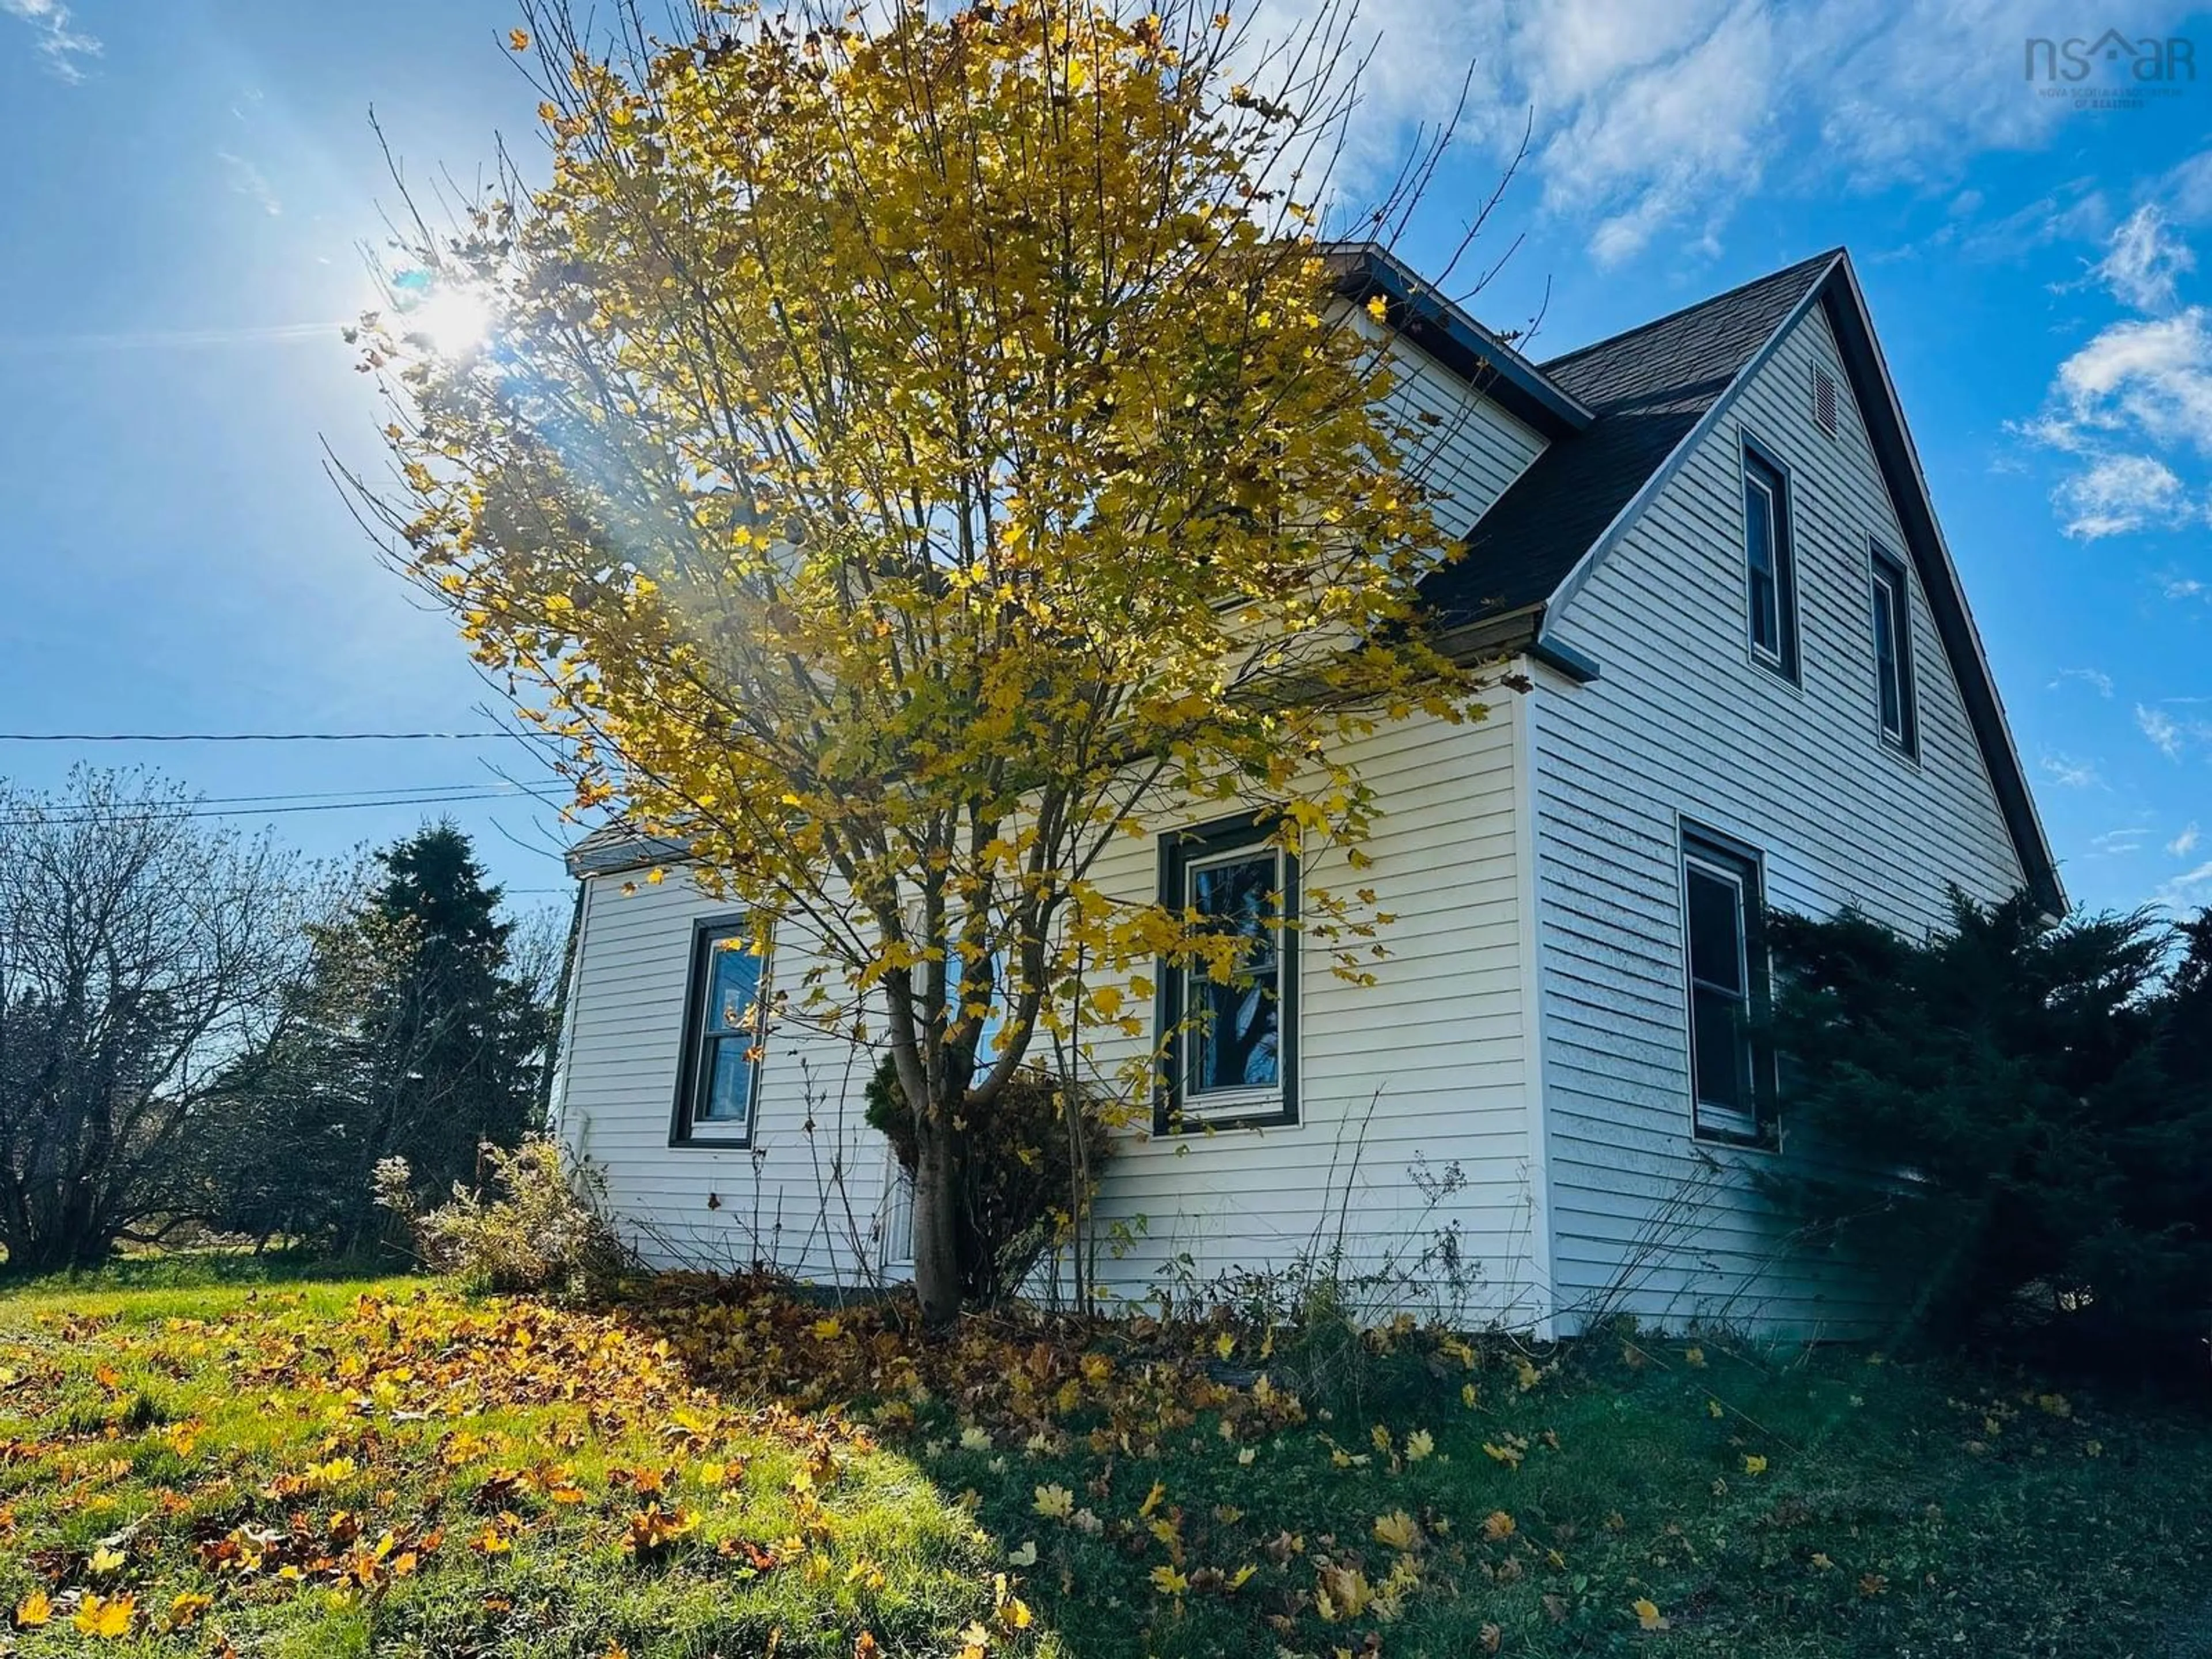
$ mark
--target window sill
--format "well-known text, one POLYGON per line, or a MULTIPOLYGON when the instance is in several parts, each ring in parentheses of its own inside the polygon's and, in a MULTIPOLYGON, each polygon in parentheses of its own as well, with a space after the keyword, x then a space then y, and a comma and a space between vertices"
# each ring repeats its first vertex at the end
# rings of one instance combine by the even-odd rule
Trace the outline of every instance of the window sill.
POLYGON ((1698 1143, 1730 1147, 1735 1150, 1775 1153, 1779 1152, 1779 1132, 1772 1126, 1763 1128, 1741 1120, 1735 1123, 1693 1120, 1692 1139, 1698 1143))
POLYGON ((1218 1097, 1198 1107, 1186 1107, 1178 1111, 1170 1105, 1158 1109, 1153 1133, 1162 1136, 1185 1137, 1231 1129, 1294 1126, 1297 1121, 1294 1107, 1279 1093, 1218 1097))
POLYGON ((672 1137, 668 1144, 672 1150, 688 1151, 750 1151, 754 1144, 750 1133, 738 1138, 708 1137, 696 1135, 672 1137))

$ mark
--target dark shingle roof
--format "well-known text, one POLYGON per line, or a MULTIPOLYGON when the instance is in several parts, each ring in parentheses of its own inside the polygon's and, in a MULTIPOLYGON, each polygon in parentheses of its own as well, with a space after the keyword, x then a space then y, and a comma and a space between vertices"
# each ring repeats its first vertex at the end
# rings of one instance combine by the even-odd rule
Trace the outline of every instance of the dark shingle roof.
POLYGON ((677 839, 648 836, 625 823, 614 823, 595 830, 568 848, 565 856, 570 875, 577 878, 682 861, 690 858, 689 844, 677 839))
POLYGON ((1588 429, 1555 441, 1486 513, 1469 534, 1468 555, 1431 579, 1426 595, 1448 625, 1521 611, 1543 604, 1838 256, 1832 252, 1816 256, 1644 325, 1545 362, 1541 373, 1596 415, 1588 429))

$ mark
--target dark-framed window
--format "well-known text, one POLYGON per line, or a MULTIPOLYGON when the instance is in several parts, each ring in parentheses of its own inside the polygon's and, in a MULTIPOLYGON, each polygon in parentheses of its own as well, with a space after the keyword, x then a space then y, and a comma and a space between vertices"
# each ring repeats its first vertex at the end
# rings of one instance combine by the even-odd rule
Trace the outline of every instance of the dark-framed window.
POLYGON ((1879 730, 1886 741, 1907 757, 1917 756, 1917 719, 1912 660, 1912 620, 1910 580, 1902 561, 1876 543, 1870 547, 1872 625, 1879 730))
POLYGON ((765 1036, 764 960, 757 951, 750 927, 743 916, 702 919, 694 924, 687 988, 683 1057, 671 1135, 671 1146, 744 1148, 751 1145, 757 1105, 761 1054, 765 1036))
POLYGON ((1155 1127, 1161 1132, 1296 1122, 1298 865, 1274 840, 1269 821, 1247 817, 1164 836, 1160 842, 1159 899, 1164 906, 1196 912, 1207 928, 1235 941, 1233 963, 1219 975, 1203 965, 1162 963, 1158 981, 1158 1028, 1164 1036, 1155 1127))
POLYGON ((1794 682, 1799 671, 1793 544, 1793 509, 1787 476, 1780 464, 1747 441, 1743 454, 1744 546, 1748 639, 1753 659, 1794 682))
POLYGON ((1757 853, 1725 837, 1686 826, 1681 841, 1684 940, 1688 996, 1689 1077, 1693 1132, 1698 1137, 1749 1145, 1769 1141, 1773 1129, 1776 1079, 1773 1054, 1759 1033, 1769 1011, 1770 973, 1764 931, 1763 872, 1757 853))

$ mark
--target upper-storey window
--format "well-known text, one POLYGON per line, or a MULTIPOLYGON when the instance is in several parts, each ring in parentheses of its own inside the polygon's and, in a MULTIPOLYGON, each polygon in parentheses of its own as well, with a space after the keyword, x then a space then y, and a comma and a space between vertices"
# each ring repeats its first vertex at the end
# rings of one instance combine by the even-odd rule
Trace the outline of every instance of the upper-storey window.
POLYGON ((1876 544, 1871 554, 1872 626, 1879 727, 1884 739, 1908 757, 1917 754, 1917 728, 1912 667, 1912 629, 1909 579, 1901 560, 1876 544))
POLYGON ((1754 659, 1794 681, 1798 671, 1790 505, 1786 481, 1782 471, 1757 453, 1746 451, 1743 471, 1745 549, 1749 641, 1754 659))

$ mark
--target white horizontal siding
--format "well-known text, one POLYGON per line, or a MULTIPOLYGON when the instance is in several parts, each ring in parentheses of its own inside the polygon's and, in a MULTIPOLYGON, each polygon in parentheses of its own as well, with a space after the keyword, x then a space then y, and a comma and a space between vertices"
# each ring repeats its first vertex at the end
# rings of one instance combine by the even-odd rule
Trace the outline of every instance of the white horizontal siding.
MULTIPOLYGON (((1512 793, 1526 711, 1509 693, 1484 721, 1455 726, 1420 715, 1360 740, 1357 762, 1387 803, 1367 870, 1352 876, 1339 854, 1319 857, 1304 872, 1307 884, 1372 887, 1379 909, 1396 914, 1371 988, 1344 983, 1317 947, 1301 953, 1298 1124, 1155 1139, 1142 1127, 1125 1132, 1103 1182, 1100 1228, 1129 1234, 1127 1249, 1101 1251, 1100 1283, 1115 1298, 1145 1300, 1164 1285, 1287 1266, 1302 1252, 1334 1238, 1340 1210, 1347 1258, 1370 1266, 1395 1249, 1411 1256, 1439 1230, 1455 1223, 1469 1267, 1462 1286, 1431 1274, 1411 1299, 1477 1317, 1536 1320, 1536 1194, 1533 1188, 1528 994, 1521 892, 1526 849, 1512 793), (1440 1173, 1456 1161, 1468 1180, 1442 1207, 1427 1215, 1411 1177, 1421 1164, 1440 1173)), ((751 1152, 708 1151, 669 1146, 693 920, 726 908, 675 872, 625 896, 620 876, 587 884, 562 1104, 562 1132, 606 1176, 611 1200, 656 1260, 740 1265, 757 1257, 816 1278, 859 1277, 849 1225, 826 1170, 842 1157, 850 1206, 865 1237, 885 1207, 894 1242, 903 1218, 882 1200, 888 1163, 880 1139, 860 1122, 867 1063, 840 1039, 780 1024, 767 1044, 751 1152)), ((1157 842, 1149 837, 1116 848, 1097 877, 1107 893, 1140 903, 1152 898, 1157 842)), ((1106 1079, 1150 1043, 1116 1036, 1099 1045, 1092 1066, 1106 1079)), ((796 948, 780 945, 775 973, 787 983, 798 970, 796 948)))
MULTIPOLYGON (((881 1264, 888 1149, 862 1116, 869 1058, 852 1044, 790 1020, 772 1024, 763 1056, 750 1150, 672 1146, 670 1139, 685 1022, 685 998, 695 920, 736 908, 701 892, 680 868, 659 884, 617 875, 586 881, 558 1115, 562 1137, 605 1177, 611 1209, 645 1255, 658 1265, 743 1268, 760 1262, 804 1278, 853 1281, 881 1264)), ((796 941, 780 943, 769 970, 779 981, 793 982, 803 954, 796 941)))
POLYGON ((1434 513, 1439 528, 1449 536, 1462 535, 1546 447, 1544 436, 1488 398, 1467 379, 1443 367, 1424 351, 1394 335, 1389 359, 1395 386, 1382 407, 1412 429, 1405 467, 1435 492, 1434 513))
MULTIPOLYGON (((1353 875, 1337 855, 1321 856, 1303 872, 1307 886, 1373 888, 1377 908, 1399 918, 1382 931, 1389 955, 1372 964, 1376 983, 1358 988, 1335 978, 1318 946, 1300 957, 1297 1124, 1169 1137, 1126 1136, 1103 1183, 1101 1224, 1130 1234, 1121 1255, 1099 1261, 1100 1281, 1112 1295, 1139 1299, 1165 1282, 1205 1282, 1225 1273, 1278 1271, 1339 1239, 1355 1270, 1401 1251, 1407 1260, 1447 1224, 1456 1224, 1468 1270, 1462 1284, 1430 1274, 1410 1293, 1407 1304, 1527 1323, 1540 1318, 1539 1190, 1532 1176, 1531 1085, 1515 779, 1522 710, 1507 693, 1482 723, 1455 727, 1421 715, 1362 739, 1354 760, 1386 807, 1367 852, 1374 866, 1353 875), (1413 1178, 1420 1165, 1438 1172, 1457 1162, 1466 1182, 1431 1213, 1413 1178)), ((1157 879, 1153 842, 1119 849, 1100 879, 1108 890, 1146 897, 1157 879)), ((1102 1072, 1146 1051, 1144 1042, 1100 1044, 1102 1072)))
POLYGON ((1555 1267, 1565 1309, 1619 1308, 1653 1319, 1724 1318, 1773 1329, 1840 1333, 1867 1328, 1884 1316, 1867 1274, 1799 1244, 1749 1177, 1763 1155, 1711 1148, 1715 1174, 1692 1142, 1678 841, 1681 817, 1701 822, 1762 849, 1770 903, 1815 916, 1850 905, 1915 934, 1944 922, 1948 884, 1986 901, 2014 891, 2023 877, 1916 574, 1913 641, 1921 759, 1910 763, 1877 739, 1867 538, 1903 553, 1902 531, 1863 434, 1823 314, 1802 321, 1553 623, 1557 637, 1601 663, 1601 678, 1582 688, 1547 678, 1534 696, 1542 1017, 1555 1267), (1739 455, 1748 434, 1790 467, 1802 690, 1755 665, 1747 649, 1739 455), (1811 420, 1811 375, 1818 362, 1839 383, 1844 430, 1831 440, 1811 420))

